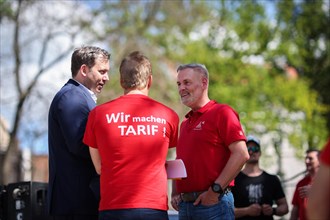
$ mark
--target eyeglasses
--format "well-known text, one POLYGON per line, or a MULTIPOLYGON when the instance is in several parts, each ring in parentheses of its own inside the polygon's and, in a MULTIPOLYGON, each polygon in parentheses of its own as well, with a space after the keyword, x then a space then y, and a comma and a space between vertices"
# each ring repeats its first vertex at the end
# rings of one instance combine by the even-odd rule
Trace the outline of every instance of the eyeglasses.
POLYGON ((258 146, 249 146, 248 149, 249 153, 250 151, 255 152, 260 152, 260 147, 258 146))

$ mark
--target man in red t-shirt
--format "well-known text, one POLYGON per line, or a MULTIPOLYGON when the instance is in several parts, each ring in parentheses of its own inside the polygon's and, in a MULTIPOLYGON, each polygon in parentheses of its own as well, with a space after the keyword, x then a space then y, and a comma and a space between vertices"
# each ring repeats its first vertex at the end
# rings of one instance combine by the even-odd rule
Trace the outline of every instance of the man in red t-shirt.
POLYGON ((187 178, 182 180, 175 181, 173 185, 172 198, 171 203, 174 209, 179 210, 179 220, 190 219, 234 219, 234 210, 233 195, 229 190, 233 180, 249 157, 245 141, 247 141, 240 123, 238 114, 229 106, 224 104, 220 104, 208 98, 208 87, 209 81, 208 72, 205 66, 201 64, 188 64, 179 66, 178 71, 177 82, 178 88, 182 103, 192 109, 186 116, 186 119, 181 123, 179 138, 177 148, 177 158, 182 159, 186 167, 187 173, 187 178))
POLYGON ((120 66, 120 79, 121 85, 124 90, 124 95, 97 107, 90 113, 88 120, 84 137, 84 143, 89 146, 91 155, 95 168, 100 175, 101 183, 101 199, 99 209, 99 220, 113 219, 168 220, 167 177, 165 166, 166 158, 169 147, 175 147, 177 143, 179 117, 173 110, 147 96, 152 82, 152 73, 151 64, 146 56, 136 51, 124 58, 120 66))
POLYGON ((314 149, 310 149, 306 151, 305 164, 306 164, 307 174, 303 179, 298 182, 293 196, 292 202, 293 208, 292 208, 290 220, 307 220, 306 215, 306 209, 309 192, 311 186, 314 178, 318 170, 320 165, 319 160, 319 150, 314 149))
POLYGON ((330 164, 330 137, 321 153, 320 158, 320 167, 317 173, 311 188, 309 195, 309 199, 307 205, 307 215, 308 219, 330 219, 330 208, 329 210, 330 204, 330 164))

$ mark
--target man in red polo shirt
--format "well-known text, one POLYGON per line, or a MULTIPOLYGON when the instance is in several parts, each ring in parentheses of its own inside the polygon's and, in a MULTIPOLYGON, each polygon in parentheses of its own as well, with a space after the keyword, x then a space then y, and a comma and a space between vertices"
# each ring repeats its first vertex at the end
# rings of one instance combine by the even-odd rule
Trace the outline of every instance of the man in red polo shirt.
POLYGON ((291 213, 290 220, 307 220, 306 213, 306 209, 308 201, 309 191, 313 182, 320 165, 319 158, 319 150, 315 149, 310 149, 306 151, 305 164, 307 173, 305 177, 297 183, 295 191, 293 196, 292 203, 293 207, 291 211, 291 213))
POLYGON ((192 219, 234 219, 234 209, 233 196, 229 189, 233 185, 233 180, 249 157, 246 145, 246 139, 239 120, 238 114, 229 106, 209 99, 208 94, 208 87, 209 81, 208 72, 205 66, 201 64, 188 64, 179 66, 178 71, 177 82, 178 88, 182 103, 192 109, 186 116, 186 118, 181 124, 177 149, 177 158, 182 159, 186 167, 187 173, 187 179, 174 181, 171 201, 173 208, 179 211, 179 220, 192 219))

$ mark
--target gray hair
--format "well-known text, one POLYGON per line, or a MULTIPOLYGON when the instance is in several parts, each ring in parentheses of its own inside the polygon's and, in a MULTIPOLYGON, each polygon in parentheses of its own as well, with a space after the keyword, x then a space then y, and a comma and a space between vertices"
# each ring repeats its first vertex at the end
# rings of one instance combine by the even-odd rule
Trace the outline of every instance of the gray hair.
POLYGON ((188 64, 184 64, 180 65, 177 69, 177 73, 178 72, 180 71, 188 68, 193 69, 200 73, 206 78, 208 79, 209 78, 209 74, 207 68, 206 69, 205 65, 197 63, 192 63, 188 64))

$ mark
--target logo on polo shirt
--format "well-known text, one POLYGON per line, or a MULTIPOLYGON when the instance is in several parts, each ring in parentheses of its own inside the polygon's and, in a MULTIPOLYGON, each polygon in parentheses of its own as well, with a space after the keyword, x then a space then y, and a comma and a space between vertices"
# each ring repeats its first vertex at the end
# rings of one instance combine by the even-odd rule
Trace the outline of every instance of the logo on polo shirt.
POLYGON ((203 121, 199 122, 199 124, 193 129, 196 130, 202 130, 202 126, 205 122, 206 121, 203 121))

